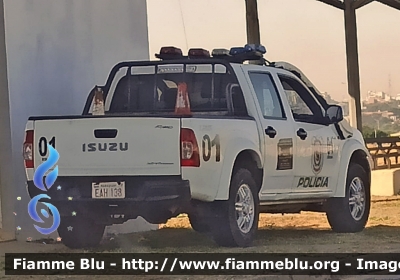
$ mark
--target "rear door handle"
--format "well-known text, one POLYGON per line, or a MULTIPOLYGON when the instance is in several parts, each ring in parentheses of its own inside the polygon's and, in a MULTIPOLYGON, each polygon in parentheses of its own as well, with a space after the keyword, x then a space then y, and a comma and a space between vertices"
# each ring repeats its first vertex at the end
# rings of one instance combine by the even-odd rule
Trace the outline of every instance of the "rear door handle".
POLYGON ((94 130, 94 136, 97 138, 115 138, 117 136, 118 130, 116 129, 96 129, 98 130, 94 130))
POLYGON ((277 132, 274 128, 270 126, 269 126, 265 129, 265 133, 271 138, 275 138, 276 134, 277 136, 277 132))
POLYGON ((301 128, 297 131, 297 135, 301 140, 305 140, 307 137, 307 132, 302 128, 301 128))

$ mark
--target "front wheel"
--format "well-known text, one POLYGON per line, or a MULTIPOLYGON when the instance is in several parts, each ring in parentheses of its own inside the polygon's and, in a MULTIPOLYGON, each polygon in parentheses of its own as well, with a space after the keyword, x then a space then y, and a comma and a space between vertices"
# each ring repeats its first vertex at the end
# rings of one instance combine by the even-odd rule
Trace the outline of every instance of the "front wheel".
POLYGON ((362 231, 364 229, 368 219, 370 211, 370 187, 368 181, 368 177, 366 172, 360 164, 350 163, 346 181, 346 193, 344 198, 332 198, 328 200, 327 219, 333 231, 343 233, 350 233, 362 231))
POLYGON ((215 202, 214 208, 217 214, 214 218, 211 230, 211 233, 215 241, 221 246, 231 246, 245 247, 250 246, 253 240, 258 227, 259 213, 259 201, 257 187, 250 171, 244 168, 241 168, 236 170, 232 178, 230 189, 229 201, 215 202))

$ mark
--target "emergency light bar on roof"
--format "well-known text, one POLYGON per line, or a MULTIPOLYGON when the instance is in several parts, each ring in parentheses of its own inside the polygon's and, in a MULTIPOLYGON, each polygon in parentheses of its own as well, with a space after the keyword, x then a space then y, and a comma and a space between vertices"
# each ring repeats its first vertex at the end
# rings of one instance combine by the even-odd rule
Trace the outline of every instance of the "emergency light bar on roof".
POLYGON ((208 50, 203 49, 199 48, 192 48, 194 49, 190 49, 188 53, 188 57, 191 59, 210 58, 210 54, 208 50))
POLYGON ((212 51, 212 55, 213 57, 217 57, 221 58, 230 56, 230 50, 226 49, 215 49, 212 51))
POLYGON ((230 57, 230 60, 233 62, 243 63, 244 61, 255 60, 261 60, 266 52, 266 51, 265 47, 261 45, 251 44, 247 44, 243 47, 235 47, 231 48, 229 53, 230 57))
MULTIPOLYGON (((222 59, 228 60, 230 62, 238 63, 242 63, 246 61, 256 60, 257 61, 263 60, 263 55, 267 52, 265 47, 261 45, 257 44, 247 44, 243 47, 234 47, 229 50, 225 49, 214 49, 212 52, 212 57, 222 59)), ((204 49, 198 48, 193 48, 189 50, 187 57, 183 57, 181 49, 174 47, 161 47, 160 54, 156 54, 156 57, 162 60, 173 60, 186 58, 189 59, 204 59, 211 58, 209 51, 204 49)))
POLYGON ((154 55, 159 59, 163 60, 178 59, 183 58, 183 54, 181 49, 171 46, 167 46, 169 47, 162 47, 159 54, 154 55))

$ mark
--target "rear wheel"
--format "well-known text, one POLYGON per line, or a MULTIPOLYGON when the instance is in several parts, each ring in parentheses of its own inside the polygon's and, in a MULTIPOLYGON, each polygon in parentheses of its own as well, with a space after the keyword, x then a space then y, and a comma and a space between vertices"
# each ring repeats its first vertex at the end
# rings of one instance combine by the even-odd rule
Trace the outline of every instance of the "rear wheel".
POLYGON ((192 227, 194 231, 201 233, 205 233, 209 232, 210 228, 208 223, 207 222, 204 217, 201 217, 195 214, 188 214, 189 220, 192 227))
POLYGON ((364 229, 368 219, 370 211, 370 188, 367 174, 361 165, 353 163, 350 163, 346 181, 346 195, 342 198, 331 198, 328 202, 327 219, 333 231, 345 233, 348 232, 358 232, 364 229))
POLYGON ((61 217, 61 221, 58 230, 58 232, 64 245, 70 248, 74 249, 94 247, 98 245, 101 241, 104 233, 105 225, 96 224, 91 220, 86 218, 70 217, 61 217))
POLYGON ((246 247, 251 245, 258 227, 259 211, 259 201, 257 187, 250 171, 244 168, 238 168, 235 172, 232 178, 230 189, 229 201, 215 202, 214 208, 217 213, 213 220, 211 231, 212 236, 217 243, 222 246, 230 246, 246 247))

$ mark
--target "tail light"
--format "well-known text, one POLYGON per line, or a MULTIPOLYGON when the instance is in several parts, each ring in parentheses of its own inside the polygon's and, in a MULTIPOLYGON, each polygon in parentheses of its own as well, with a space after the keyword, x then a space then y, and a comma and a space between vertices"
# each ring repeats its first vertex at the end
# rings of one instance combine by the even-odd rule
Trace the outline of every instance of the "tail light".
POLYGON ((32 130, 27 130, 25 136, 25 140, 23 146, 23 155, 26 169, 27 168, 34 168, 34 154, 33 149, 34 131, 32 130))
POLYGON ((190 129, 182 128, 181 131, 180 142, 181 140, 181 166, 184 167, 199 167, 200 163, 199 150, 196 138, 194 132, 190 129))

